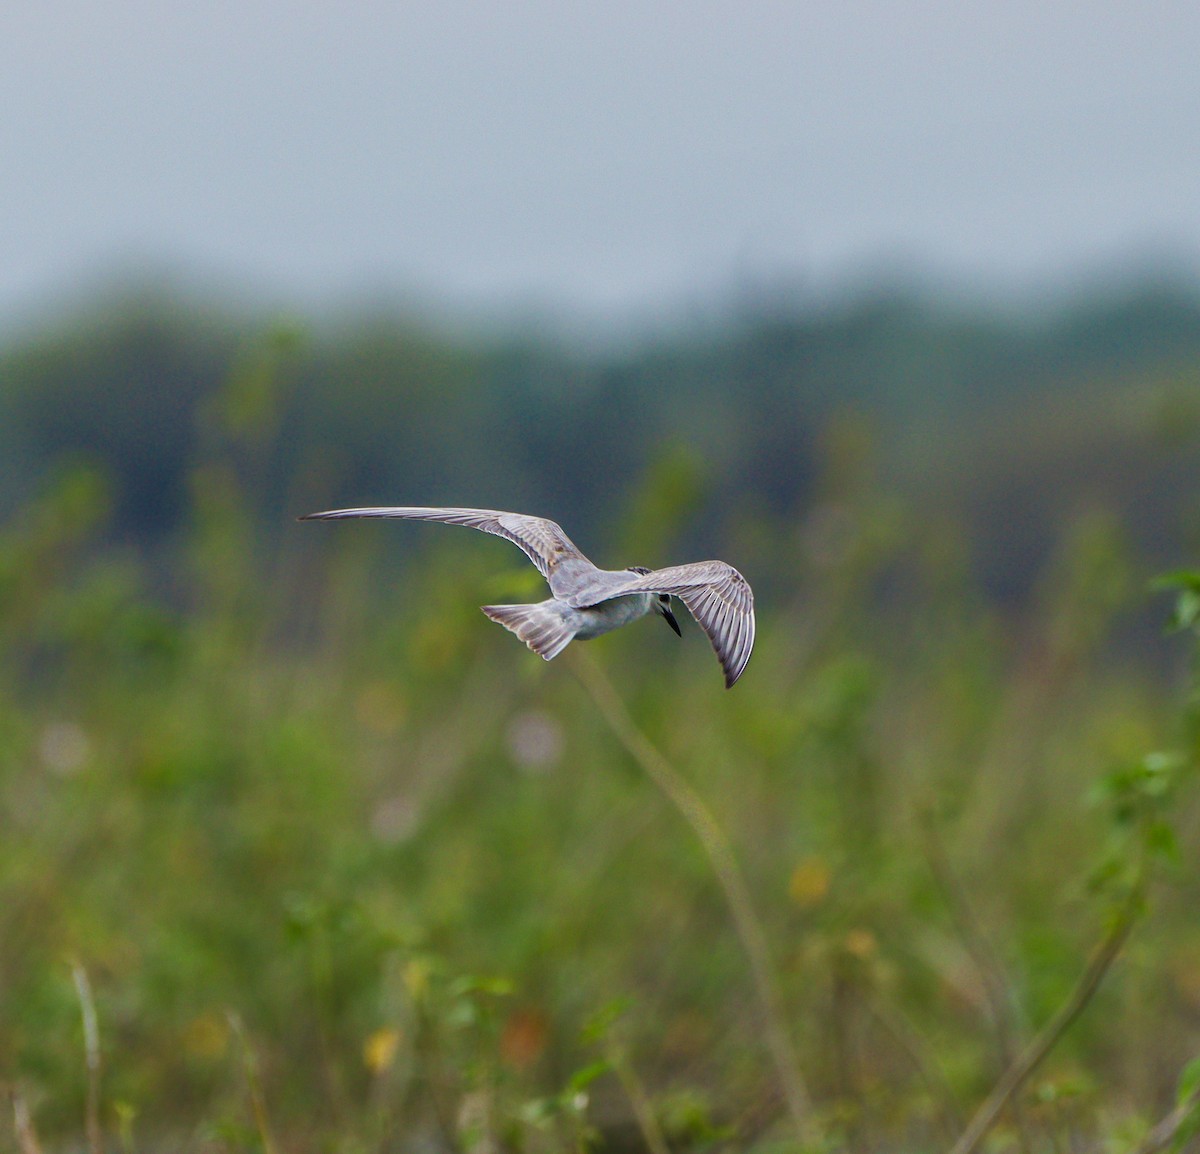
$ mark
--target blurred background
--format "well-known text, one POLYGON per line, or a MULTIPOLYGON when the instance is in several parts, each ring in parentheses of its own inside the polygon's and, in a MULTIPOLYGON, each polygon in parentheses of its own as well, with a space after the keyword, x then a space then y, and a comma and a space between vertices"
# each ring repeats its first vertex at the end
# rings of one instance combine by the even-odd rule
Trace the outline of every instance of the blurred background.
POLYGON ((438 526, 295 524, 296 515, 341 504, 468 504, 553 516, 603 566, 721 556, 744 571, 759 596, 759 651, 730 695, 702 636, 639 625, 589 647, 645 731, 708 801, 742 862, 782 990, 783 1015, 828 1149, 939 1149, 1070 990, 1099 935, 1135 889, 1142 920, 1092 1008, 999 1121, 1000 1150, 1135 1139, 1174 1100, 1180 1071, 1200 1047, 1196 738, 1186 640, 1165 633, 1171 603, 1147 590, 1154 574, 1195 564, 1200 542, 1200 14, 1194 6, 873 4, 511 5, 156 4, 83 0, 0 12, 0 1071, 51 1149, 81 1141, 89 1110, 109 1143, 201 1149, 555 1150, 572 1148, 795 1149, 743 950, 695 838, 624 753, 565 658, 545 666, 477 613, 480 603, 541 598, 540 580, 509 545, 438 526), (88 1083, 79 972, 95 997, 103 1079, 88 1083))

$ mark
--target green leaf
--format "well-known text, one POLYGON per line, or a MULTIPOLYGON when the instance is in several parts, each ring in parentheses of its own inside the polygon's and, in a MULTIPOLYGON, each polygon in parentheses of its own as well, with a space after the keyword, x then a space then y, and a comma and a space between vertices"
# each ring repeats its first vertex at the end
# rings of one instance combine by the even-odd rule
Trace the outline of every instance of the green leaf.
POLYGON ((1157 751, 1146 754, 1143 760, 1143 765, 1148 772, 1158 774, 1175 772, 1183 768, 1186 764, 1186 758, 1177 751, 1157 751))
POLYGON ((518 1117, 526 1124, 544 1129, 559 1111, 560 1107, 557 1098, 539 1098, 528 1101, 519 1107, 517 1113, 518 1117))
POLYGON ((514 992, 514 983, 507 978, 495 977, 479 979, 476 984, 477 992, 495 997, 510 997, 514 992))
POLYGON ((515 989, 511 980, 501 977, 481 977, 468 975, 457 978, 449 984, 450 997, 457 998, 481 994, 496 997, 510 996, 515 989))
POLYGON ((577 1092, 587 1088, 591 1083, 611 1070, 611 1064, 605 1060, 598 1060, 574 1072, 568 1083, 568 1092, 577 1092))
POLYGON ((1147 826, 1145 838, 1146 846, 1149 852, 1175 865, 1180 863, 1180 853, 1177 839, 1174 829, 1165 821, 1154 821, 1147 826))
POLYGON ((1189 589, 1200 593, 1200 569, 1178 569, 1160 575, 1151 580, 1150 587, 1152 591, 1166 591, 1178 589, 1189 589))
POLYGON ((1176 1098, 1176 1104, 1181 1105, 1200 1088, 1200 1054, 1186 1064, 1181 1072, 1177 1085, 1176 1098))
MULTIPOLYGON (((1200 1088, 1200 1055, 1184 1066, 1178 1081, 1176 1095, 1176 1106, 1182 1106, 1192 1098, 1200 1088)), ((1193 1105, 1186 1120, 1178 1129, 1170 1147, 1172 1151, 1181 1151, 1200 1129, 1200 1102, 1193 1105)))
POLYGON ((1178 631, 1192 628, 1200 618, 1200 592, 1188 590, 1179 594, 1173 614, 1170 620, 1170 626, 1173 630, 1178 631))
POLYGON ((630 1008, 632 1001, 629 997, 620 997, 610 1001, 593 1014, 585 1023, 581 1031, 582 1039, 589 1044, 595 1044, 605 1039, 614 1025, 630 1008))

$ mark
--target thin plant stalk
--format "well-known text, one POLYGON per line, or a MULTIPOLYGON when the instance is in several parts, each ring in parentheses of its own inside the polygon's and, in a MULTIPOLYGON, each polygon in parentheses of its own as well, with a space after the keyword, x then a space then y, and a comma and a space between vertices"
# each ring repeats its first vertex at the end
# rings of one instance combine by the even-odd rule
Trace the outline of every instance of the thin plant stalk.
POLYGON ((241 1052, 253 1116, 265 1154, 278 1154, 270 1129, 265 1101, 259 1076, 257 1060, 240 1017, 237 1013, 230 1011, 227 1015, 231 1029, 238 1042, 241 1052))
POLYGON ((87 1091, 85 1120, 88 1144, 91 1154, 104 1154, 104 1145, 100 1117, 101 1081, 101 1056, 98 1020, 89 979, 86 970, 78 960, 72 963, 72 976, 80 1005, 83 1029, 87 1078, 87 1091))
POLYGON ((42 1154, 42 1150, 36 1133, 27 1101, 21 1092, 14 1088, 11 1092, 11 1096, 14 1115, 14 1129, 20 1154, 42 1154))
MULTIPOLYGON (((942 841, 933 809, 929 806, 922 815, 925 854, 932 875, 943 895, 961 939, 980 977, 990 1012, 998 1050, 998 1068, 1002 1071, 1011 1067, 1017 1056, 1020 1031, 1015 1021, 1013 985, 1000 959, 951 866, 942 841)), ((1013 1118, 1022 1154, 1030 1154, 1033 1145, 1026 1116, 1017 1098, 1012 1103, 1013 1118)))
POLYGON ((943 1071, 930 1047, 901 1010, 888 1004, 880 997, 864 993, 864 1007, 903 1051, 934 1100, 940 1103, 943 1124, 950 1137, 965 1125, 965 1118, 943 1071))
POLYGON ((924 852, 933 878, 945 900, 959 936, 979 975, 994 1027, 1000 1066, 1006 1069, 1015 1060, 1020 1030, 1014 1021, 1013 1004, 1013 986, 1000 959, 951 866, 937 827, 937 820, 930 808, 923 813, 921 823, 924 833, 924 852))
POLYGON ((670 1150, 654 1112, 653 1105, 640 1079, 620 1048, 610 1044, 606 1049, 605 1057, 621 1085, 632 1107, 638 1128, 650 1154, 670 1154, 670 1150))
POLYGON ((1111 925, 1067 999, 1043 1028, 1007 1070, 972 1118, 968 1126, 952 1149, 951 1154, 973 1154, 1000 1114, 1032 1073, 1053 1048, 1090 1002, 1125 944, 1142 907, 1143 888, 1140 884, 1132 887, 1128 896, 1116 914, 1111 925))
POLYGON ((1170 1147, 1183 1127, 1193 1119, 1200 1108, 1200 1085, 1198 1085, 1158 1123, 1154 1126, 1140 1145, 1134 1150, 1132 1154, 1159 1154, 1170 1147))
POLYGON ((727 902, 738 937, 747 956, 762 1015, 765 1038, 789 1114, 802 1143, 813 1137, 810 1119, 810 1099, 790 1037, 785 1028, 782 998, 771 966, 764 931, 754 910, 746 883, 726 835, 703 799, 637 727, 603 670, 585 653, 574 652, 574 670, 611 730, 649 778, 687 821, 704 849, 727 902))

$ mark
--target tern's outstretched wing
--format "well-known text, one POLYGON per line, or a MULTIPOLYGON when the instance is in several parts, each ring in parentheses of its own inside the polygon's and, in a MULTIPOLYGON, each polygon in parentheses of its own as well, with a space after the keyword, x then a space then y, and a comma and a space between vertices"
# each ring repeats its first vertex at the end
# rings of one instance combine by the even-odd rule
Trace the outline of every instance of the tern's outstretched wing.
POLYGON ((589 569, 595 568, 566 535, 558 524, 545 518, 502 511, 451 507, 367 507, 335 510, 306 515, 300 519, 392 518, 440 522, 467 526, 508 539, 520 547, 548 581, 552 591, 557 593, 556 580, 568 576, 559 569, 565 564, 568 571, 585 567, 589 569))
POLYGON ((607 593, 609 597, 638 592, 664 593, 679 597, 707 635, 723 668, 727 688, 732 687, 744 670, 752 651, 755 635, 755 625, 753 593, 747 581, 736 569, 724 562, 712 560, 664 568, 642 575, 631 573, 629 581, 607 593))

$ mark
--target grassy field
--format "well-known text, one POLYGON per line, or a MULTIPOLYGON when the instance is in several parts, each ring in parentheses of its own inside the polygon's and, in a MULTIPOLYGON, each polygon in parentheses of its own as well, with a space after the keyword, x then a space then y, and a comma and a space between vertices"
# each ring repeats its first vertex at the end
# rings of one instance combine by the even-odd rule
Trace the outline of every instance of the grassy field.
MULTIPOLYGON (((480 615, 477 605, 536 593, 515 550, 471 534, 400 526, 294 525, 268 553, 245 506, 253 453, 235 437, 194 469, 188 535, 164 557, 93 545, 108 502, 102 476, 67 470, 0 535, 0 1063, 18 1119, 0 1149, 193 1151, 948 1150, 1008 1071, 1021 1075, 980 1138, 991 1151, 1134 1150, 1197 1080, 1184 1070, 1200 1050, 1200 824, 1187 631, 1161 638, 1172 604, 1102 510, 1081 518, 1060 543, 1028 611, 1003 613, 974 588, 959 535, 867 485, 829 481, 820 504, 796 526, 745 524, 726 554, 754 579, 756 566, 784 574, 784 596, 760 608, 758 649, 742 682, 728 694, 704 637, 686 621, 683 642, 649 620, 544 665, 480 615)), ((650 489, 637 512, 637 539, 662 545, 645 563, 668 563, 672 496, 650 489)))

